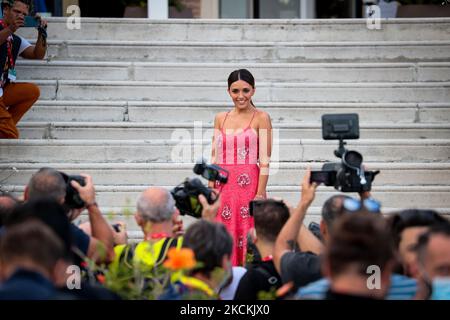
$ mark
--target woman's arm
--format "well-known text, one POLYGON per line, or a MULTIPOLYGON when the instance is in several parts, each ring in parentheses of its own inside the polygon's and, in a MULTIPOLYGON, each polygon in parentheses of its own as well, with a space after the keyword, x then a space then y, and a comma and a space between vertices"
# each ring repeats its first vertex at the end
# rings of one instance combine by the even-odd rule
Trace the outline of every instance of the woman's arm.
POLYGON ((259 118, 258 134, 259 142, 259 161, 260 171, 258 183, 258 187, 257 192, 255 198, 261 198, 266 196, 266 189, 268 181, 269 175, 269 168, 270 160, 272 149, 272 128, 270 116, 266 112, 262 112, 259 118))

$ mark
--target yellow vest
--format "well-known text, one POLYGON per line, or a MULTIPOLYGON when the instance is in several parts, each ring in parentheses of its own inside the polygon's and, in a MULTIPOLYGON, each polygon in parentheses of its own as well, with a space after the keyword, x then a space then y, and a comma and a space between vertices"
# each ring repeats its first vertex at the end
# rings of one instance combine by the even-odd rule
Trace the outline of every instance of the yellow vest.
MULTIPOLYGON (((150 270, 162 264, 166 257, 168 251, 176 242, 176 248, 179 249, 182 247, 183 237, 177 238, 164 238, 154 242, 144 241, 133 245, 119 245, 114 248, 115 253, 115 257, 113 261, 109 266, 110 271, 118 271, 119 266, 122 265, 132 269, 136 267, 142 268, 146 270, 150 270)), ((175 281, 180 277, 176 274, 173 274, 171 279, 175 281)))

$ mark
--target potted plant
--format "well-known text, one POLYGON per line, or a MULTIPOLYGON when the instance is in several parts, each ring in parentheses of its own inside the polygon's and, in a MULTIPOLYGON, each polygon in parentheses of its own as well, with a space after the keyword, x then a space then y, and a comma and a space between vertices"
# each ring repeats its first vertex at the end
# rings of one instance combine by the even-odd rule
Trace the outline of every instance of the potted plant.
POLYGON ((401 4, 399 7, 397 13, 397 17, 407 18, 420 17, 450 17, 450 1, 442 0, 397 0, 401 4))

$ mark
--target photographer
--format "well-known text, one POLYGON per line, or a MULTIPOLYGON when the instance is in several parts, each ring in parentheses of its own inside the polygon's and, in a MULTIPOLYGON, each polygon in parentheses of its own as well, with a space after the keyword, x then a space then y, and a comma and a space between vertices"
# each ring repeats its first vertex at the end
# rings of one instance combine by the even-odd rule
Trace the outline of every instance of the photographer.
MULTIPOLYGON (((75 181, 71 181, 71 186, 76 189, 81 199, 86 204, 80 209, 72 209, 68 211, 69 219, 72 221, 78 217, 84 209, 87 209, 92 230, 92 236, 89 236, 72 223, 71 226, 71 233, 75 243, 75 247, 85 256, 98 262, 110 262, 114 256, 113 247, 113 236, 111 228, 101 213, 96 202, 94 185, 91 177, 87 175, 83 175, 85 182, 84 187, 75 181)), ((25 190, 24 197, 26 201, 33 199, 49 197, 56 200, 61 204, 65 204, 67 185, 61 173, 51 168, 42 168, 32 176, 25 190)))
POLYGON ((258 300, 260 292, 268 292, 280 288, 282 284, 280 276, 276 270, 273 261, 273 256, 276 238, 284 225, 289 218, 289 208, 281 201, 269 199, 251 202, 251 214, 253 215, 255 226, 250 231, 252 242, 254 243, 261 258, 259 259, 253 259, 252 263, 247 266, 248 270, 241 280, 237 289, 234 300, 258 300))
POLYGON ((16 79, 16 71, 15 66, 18 55, 26 59, 44 59, 47 50, 46 33, 47 22, 39 17, 36 18, 38 23, 38 37, 35 45, 31 45, 27 40, 15 34, 17 30, 25 25, 25 18, 30 13, 32 6, 32 0, 2 0, 3 19, 0 24, 0 63, 2 72, 0 76, 0 138, 15 139, 19 138, 19 133, 16 126, 22 117, 32 106, 40 96, 40 90, 35 84, 27 83, 15 83, 16 79))
POLYGON ((115 247, 115 258, 110 266, 111 270, 116 270, 122 264, 128 266, 134 266, 143 265, 149 269, 152 269, 166 260, 166 253, 170 247, 174 247, 181 248, 183 238, 178 236, 182 231, 182 227, 180 223, 178 210, 175 206, 175 201, 169 191, 163 188, 155 187, 151 187, 144 191, 139 198, 137 202, 137 210, 135 214, 135 219, 137 224, 141 229, 144 234, 144 241, 135 244, 125 245, 119 245, 115 247))
MULTIPOLYGON (((317 280, 321 278, 321 257, 323 246, 318 245, 313 241, 314 237, 310 231, 303 226, 303 221, 307 211, 314 199, 317 187, 315 182, 310 183, 311 171, 312 170, 308 169, 303 179, 301 193, 301 199, 297 207, 293 209, 290 217, 279 234, 275 245, 274 262, 277 270, 281 276, 284 283, 293 282, 295 289, 317 280), (298 242, 299 251, 294 251, 292 244, 294 244, 296 239, 298 242)), ((326 201, 322 208, 322 219, 320 225, 321 234, 326 245, 330 237, 330 232, 336 220, 347 212, 360 211, 362 210, 366 212, 370 211, 379 212, 379 205, 373 200, 367 200, 371 197, 369 192, 360 192, 361 201, 357 200, 345 195, 337 195, 333 196, 326 201), (357 208, 353 206, 361 205, 357 208), (374 206, 370 206, 373 202, 374 206)))

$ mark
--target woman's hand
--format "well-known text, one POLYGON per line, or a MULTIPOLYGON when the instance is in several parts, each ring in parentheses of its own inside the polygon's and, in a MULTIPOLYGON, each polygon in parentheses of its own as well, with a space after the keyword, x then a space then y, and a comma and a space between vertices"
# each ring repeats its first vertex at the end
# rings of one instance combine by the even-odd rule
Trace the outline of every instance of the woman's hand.
POLYGON ((253 200, 265 200, 266 198, 266 196, 264 196, 266 195, 256 194, 253 200))

